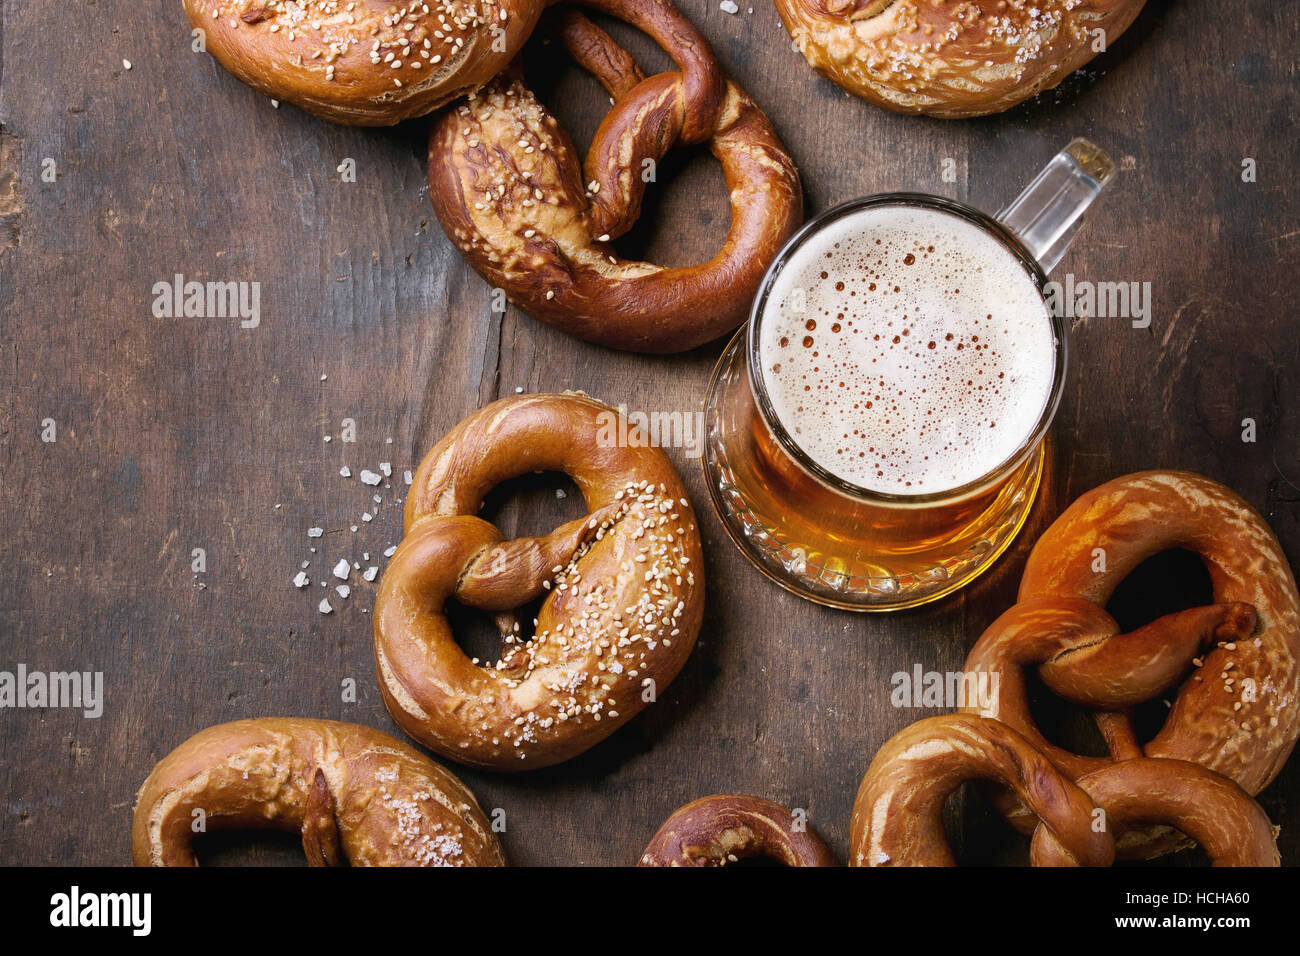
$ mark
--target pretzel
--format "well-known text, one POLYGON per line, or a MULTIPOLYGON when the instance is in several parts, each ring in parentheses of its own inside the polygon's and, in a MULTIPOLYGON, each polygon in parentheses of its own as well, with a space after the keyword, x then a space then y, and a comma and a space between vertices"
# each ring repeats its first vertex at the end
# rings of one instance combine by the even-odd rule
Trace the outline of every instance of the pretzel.
POLYGON ((660 353, 687 350, 713 340, 743 322, 763 274, 802 219, 801 185, 793 164, 767 118, 738 86, 725 78, 704 37, 666 0, 583 0, 588 5, 633 24, 654 38, 682 69, 645 78, 630 57, 604 31, 573 11, 557 17, 556 26, 569 54, 604 85, 614 100, 589 149, 584 173, 571 139, 513 69, 435 121, 429 141, 430 198, 443 228, 474 269, 527 312, 578 337, 613 348, 660 353), (674 146, 706 142, 723 167, 731 202, 731 225, 722 249, 708 263, 675 269, 620 258, 608 242, 630 229, 639 215, 646 171, 674 146))
MULTIPOLYGON (((1277 776, 1300 734, 1300 667, 1300 598, 1286 557, 1265 521, 1236 494, 1207 478, 1186 472, 1148 471, 1117 478, 1080 497, 1053 523, 1031 552, 1020 587, 1019 602, 987 628, 966 659, 966 672, 999 674, 999 699, 981 711, 1014 727, 1073 780, 1102 769, 1114 761, 1146 756, 1194 762, 1236 781, 1248 794, 1256 794, 1277 776), (1208 568, 1216 604, 1166 616, 1126 635, 1103 609, 1117 585, 1145 559, 1175 547, 1198 553, 1208 568), (1030 714, 1024 669, 1032 666, 1055 694, 1094 711, 1110 756, 1090 757, 1071 753, 1046 741, 1030 714), (1139 743, 1128 710, 1177 686, 1182 681, 1162 730, 1145 745, 1139 743)), ((1166 829, 1131 833, 1123 852, 1151 856, 1180 845, 1166 829)), ((1026 833, 1032 822, 1009 801, 1002 808, 1026 833)))
MULTIPOLYGON (((1195 841, 1218 867, 1277 867, 1280 861, 1272 824, 1258 803, 1232 781, 1197 764, 1174 760, 1138 758, 1107 766, 1077 780, 1078 784, 1104 812, 1105 825, 1116 840, 1117 851, 1123 847, 1126 835, 1137 825, 1170 825, 1195 841)), ((1076 861, 1063 849, 1054 834, 1040 825, 1035 831, 1031 847, 1031 864, 1038 866, 1076 866, 1076 861)))
POLYGON ((722 866, 748 858, 765 858, 792 867, 826 867, 835 865, 834 857, 822 840, 804 824, 797 822, 793 811, 765 799, 740 795, 713 795, 696 800, 674 811, 654 835, 637 866, 722 866))
POLYGON ((406 505, 405 535, 383 577, 374 613, 374 645, 381 690, 389 712, 406 733, 447 758, 483 768, 517 770, 553 765, 586 750, 626 723, 674 679, 689 654, 701 625, 704 587, 701 547, 696 520, 680 480, 667 457, 632 428, 622 446, 613 439, 618 412, 582 395, 524 395, 495 401, 461 422, 429 453, 417 471, 406 505), (497 528, 475 516, 486 493, 498 483, 531 471, 562 471, 580 488, 590 513, 542 537, 504 541, 497 528), (442 608, 448 598, 491 612, 507 612, 545 593, 530 641, 510 614, 497 617, 503 636, 501 659, 491 667, 470 660, 456 644, 442 608))
POLYGON ((132 847, 136 866, 196 866, 192 837, 204 829, 257 828, 300 831, 310 866, 367 865, 414 866, 504 866, 503 851, 471 792, 453 775, 405 743, 370 728, 327 720, 265 718, 221 724, 198 732, 160 761, 141 787, 133 816, 132 847))
POLYGON ((776 0, 776 7, 799 52, 820 72, 848 91, 888 110, 950 118, 982 115, 1003 111, 1038 93, 1055 86, 1123 34, 1141 9, 1145 0, 1003 0, 976 2, 949 0, 776 0))
POLYGON ((994 781, 1011 789, 1055 838, 1062 852, 1082 866, 1109 866, 1114 855, 1112 836, 1092 826, 1097 809, 1086 793, 1063 775, 1024 737, 996 719, 956 714, 926 718, 905 728, 889 740, 875 756, 860 785, 854 805, 850 833, 850 866, 949 866, 956 865, 944 831, 942 816, 946 799, 963 783, 972 780, 994 781))
POLYGON ((483 85, 506 67, 524 44, 549 0, 184 0, 191 26, 202 31, 206 48, 228 72, 273 99, 292 103, 323 118, 349 125, 388 125, 428 113, 483 85))

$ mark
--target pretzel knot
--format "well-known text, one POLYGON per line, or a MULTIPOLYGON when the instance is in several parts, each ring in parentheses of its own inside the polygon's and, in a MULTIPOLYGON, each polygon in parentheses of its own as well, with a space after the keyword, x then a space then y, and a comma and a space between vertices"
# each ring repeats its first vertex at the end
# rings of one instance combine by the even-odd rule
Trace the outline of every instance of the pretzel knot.
POLYGON ((742 795, 721 794, 701 798, 674 811, 655 834, 643 853, 637 866, 724 866, 744 859, 761 858, 792 867, 823 867, 835 865, 834 857, 823 841, 804 823, 799 823, 791 810, 765 799, 742 795))
POLYGON ((460 866, 505 865, 504 853, 471 792, 453 775, 407 744, 368 727, 326 720, 265 718, 214 725, 194 735, 160 761, 140 789, 133 818, 132 842, 134 863, 139 866, 193 866, 197 863, 191 844, 196 831, 238 828, 270 828, 300 832, 309 865, 460 866))
MULTIPOLYGON (((1143 825, 1169 825, 1196 842, 1216 866, 1281 866, 1273 826, 1259 804, 1236 783, 1197 764, 1184 761, 1138 757, 1122 763, 1110 764, 1081 778, 1076 782, 1103 811, 1102 824, 1114 837, 1118 852, 1124 848, 1128 834, 1143 825)), ((1039 824, 1030 847, 1032 865, 1069 866, 1078 864, 1052 832, 1039 824)))
MULTIPOLYGON (((995 621, 974 645, 965 665, 968 672, 998 674, 1000 691, 996 702, 966 710, 994 716, 1017 730, 1073 780, 1145 757, 1192 762, 1236 782, 1247 794, 1256 794, 1277 775, 1300 735, 1300 667, 1300 602, 1291 570, 1275 536, 1260 516, 1232 491, 1204 477, 1184 472, 1151 471, 1118 478, 1080 497, 1056 520, 1032 550, 1020 588, 1020 602, 995 621), (1170 614, 1125 635, 1103 607, 1119 583, 1145 559, 1175 547, 1198 553, 1208 568, 1216 604, 1170 614), (1030 715, 1025 670, 1032 666, 1053 693, 1093 711, 1110 757, 1090 757, 1071 753, 1047 741, 1030 715), (1145 745, 1138 740, 1129 711, 1178 687, 1163 728, 1145 745)), ((1163 826, 1130 829, 1121 854, 1152 856, 1180 846, 1183 840, 1163 826)), ((1000 803, 1009 820, 1027 832, 1034 825, 1023 807, 1004 795, 1000 803)))
POLYGON ((946 800, 961 784, 973 780, 993 781, 1011 789, 1056 842, 1061 854, 1076 865, 1108 866, 1114 858, 1113 838, 1096 824, 1097 808, 1086 792, 1061 773, 1029 740, 998 720, 957 714, 923 719, 901 730, 879 750, 863 778, 854 804, 850 834, 850 866, 953 866, 955 861, 944 832, 942 815, 946 800))
POLYGON ((582 395, 527 395, 493 402, 460 423, 427 456, 416 473, 406 507, 406 533, 382 578, 374 619, 375 654, 382 695, 391 714, 406 733, 440 754, 470 765, 507 771, 555 765, 589 748, 632 718, 675 678, 693 647, 703 616, 703 570, 699 531, 681 481, 667 457, 626 424, 618 425, 617 412, 582 395), (506 541, 492 524, 475 517, 487 492, 502 481, 534 471, 563 471, 578 484, 590 513, 542 537, 506 541), (498 614, 503 641, 497 664, 483 667, 457 647, 443 609, 448 598, 491 612, 509 611, 545 594, 529 640, 512 614, 498 614))
POLYGON ((682 69, 645 78, 630 56, 603 31, 574 10, 558 12, 551 23, 573 59, 598 78, 616 102, 595 135, 582 171, 573 142, 523 81, 517 68, 499 77, 434 123, 429 148, 430 197, 441 224, 475 269, 526 311, 579 337, 614 348, 670 353, 697 347, 729 331, 742 322, 764 272, 803 218, 799 175, 768 120, 739 87, 724 77, 704 38, 667 0, 587 0, 587 4, 635 25, 653 37, 682 69), (609 243, 635 225, 647 182, 653 180, 654 165, 674 146, 706 142, 723 167, 731 202, 731 225, 722 249, 708 263, 675 269, 620 258, 609 243))

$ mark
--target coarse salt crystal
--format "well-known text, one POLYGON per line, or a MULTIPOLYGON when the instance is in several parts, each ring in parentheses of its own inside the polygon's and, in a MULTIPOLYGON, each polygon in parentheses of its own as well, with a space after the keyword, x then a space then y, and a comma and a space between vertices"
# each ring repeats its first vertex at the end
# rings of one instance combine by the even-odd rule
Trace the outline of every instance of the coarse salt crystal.
POLYGON ((311 583, 309 578, 302 570, 293 578, 293 583, 296 587, 301 588, 308 586, 311 583))
POLYGON ((363 469, 360 473, 360 478, 363 483, 371 486, 378 485, 382 479, 381 475, 367 469, 363 469))
POLYGON ((334 576, 342 580, 347 580, 351 570, 351 566, 346 559, 340 559, 333 569, 334 576))

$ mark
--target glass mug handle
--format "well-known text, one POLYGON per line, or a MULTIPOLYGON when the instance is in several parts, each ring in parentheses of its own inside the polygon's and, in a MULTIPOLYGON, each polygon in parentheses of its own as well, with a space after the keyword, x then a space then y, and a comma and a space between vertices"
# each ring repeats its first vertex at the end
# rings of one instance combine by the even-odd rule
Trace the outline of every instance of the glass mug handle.
POLYGON ((1016 235, 1048 274, 1057 265, 1082 224, 1084 213, 1115 174, 1114 164, 1105 152, 1086 139, 1076 138, 1054 157, 1016 199, 994 217, 1016 235))

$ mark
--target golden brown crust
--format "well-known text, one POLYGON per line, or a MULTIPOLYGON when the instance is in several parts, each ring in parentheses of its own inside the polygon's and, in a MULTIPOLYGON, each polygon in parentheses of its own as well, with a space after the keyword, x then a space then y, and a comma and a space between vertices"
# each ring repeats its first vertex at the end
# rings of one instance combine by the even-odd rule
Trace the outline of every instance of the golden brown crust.
POLYGON ((453 775, 410 746, 376 730, 349 723, 291 718, 264 718, 217 725, 197 733, 161 760, 141 787, 133 816, 132 849, 137 866, 196 866, 191 844, 198 820, 207 829, 268 828, 301 832, 311 865, 338 865, 344 858, 353 865, 426 866, 478 866, 506 864, 501 848, 471 792, 453 775))
MULTIPOLYGON (((1113 760, 1145 755, 1193 762, 1228 777, 1255 795, 1278 774, 1300 735, 1300 597, 1287 560, 1268 525, 1245 501, 1222 485, 1188 472, 1150 471, 1117 478, 1080 497, 1052 525, 1033 548, 1020 587, 1020 602, 987 628, 968 656, 966 670, 1000 675, 996 717, 1017 729, 1073 779, 1102 769, 1113 760), (1209 570, 1216 605, 1171 614, 1125 636, 1103 608, 1117 586, 1142 560, 1176 547, 1199 554, 1209 570), (1112 753, 1110 758, 1080 756, 1053 745, 1043 737, 1030 716, 1023 670, 1032 665, 1053 692, 1094 711, 1112 753), (1163 728, 1150 742, 1140 746, 1127 709, 1175 688, 1177 693, 1163 728)), ((1130 834, 1123 851, 1144 855, 1175 848, 1184 841, 1161 827, 1130 834)), ((1032 824, 1012 803, 1003 808, 1026 833, 1032 824)))
POLYGON ((1113 860, 1113 841, 1107 832, 1094 832, 1092 821, 1096 807, 1086 793, 1063 775, 1029 741, 1000 721, 971 715, 949 715, 924 719, 901 730, 880 749, 864 776, 855 801, 850 832, 850 866, 952 866, 955 862, 944 831, 942 816, 945 800, 963 783, 973 780, 991 781, 1011 789, 1058 842, 1063 852, 1081 865, 1106 866, 1113 860))
POLYGON ((387 125, 425 114, 483 85, 508 65, 533 30, 547 0, 183 0, 192 26, 204 31, 206 48, 231 74, 272 98, 292 103, 329 120, 350 125, 387 125))
POLYGON ((699 531, 682 483, 668 458, 632 427, 633 444, 616 411, 584 395, 515 396, 490 404, 461 422, 432 450, 418 469, 406 507, 406 534, 383 576, 374 619, 376 661, 382 693, 391 715, 408 734, 444 756, 471 765, 502 770, 525 770, 559 763, 591 747, 633 717, 675 678, 693 647, 703 613, 703 569, 699 531), (498 483, 535 470, 569 474, 581 491, 591 514, 540 538, 503 541, 495 527, 475 516, 486 493, 498 483), (546 592, 531 641, 516 642, 517 624, 507 615, 501 659, 495 666, 478 666, 457 646, 442 609, 447 598, 494 613, 511 610, 546 592))
POLYGON ((893 111, 951 118, 981 115, 1003 111, 1042 91, 1053 87, 1096 56, 1099 35, 1107 47, 1119 37, 1141 10, 1144 0, 775 0, 779 12, 798 49, 813 67, 853 94, 893 111))
POLYGON ((739 325, 768 265, 803 218, 799 175, 767 118, 735 84, 725 80, 703 37, 665 0, 601 0, 592 4, 649 32, 683 69, 644 78, 608 35, 579 15, 559 20, 566 48, 617 98, 594 138, 584 170, 569 137, 517 74, 502 76, 436 121, 429 140, 430 197, 444 230, 480 274, 528 312, 579 337, 615 348, 649 352, 679 352, 712 340, 739 325), (732 222, 721 251, 706 264, 673 269, 619 258, 609 243, 636 223, 647 172, 674 144, 706 141, 722 164, 731 199, 732 222))
MULTIPOLYGON (((1108 765, 1079 779, 1078 784, 1104 812, 1104 825, 1116 841, 1117 850, 1126 846, 1129 834, 1155 825, 1173 827, 1200 845, 1216 867, 1280 867, 1273 826, 1259 804, 1232 781, 1199 765, 1182 761, 1147 758, 1138 758, 1108 765)), ((1031 862, 1037 866, 1072 866, 1078 863, 1064 851, 1053 834, 1040 825, 1035 832, 1031 848, 1031 862)), ((1139 835, 1139 844, 1148 842, 1139 835)))
POLYGON ((802 818, 798 818, 791 810, 765 799, 742 795, 713 795, 696 800, 676 810, 652 837, 639 862, 638 866, 723 866, 741 859, 761 857, 793 867, 823 867, 836 865, 831 851, 802 818))

